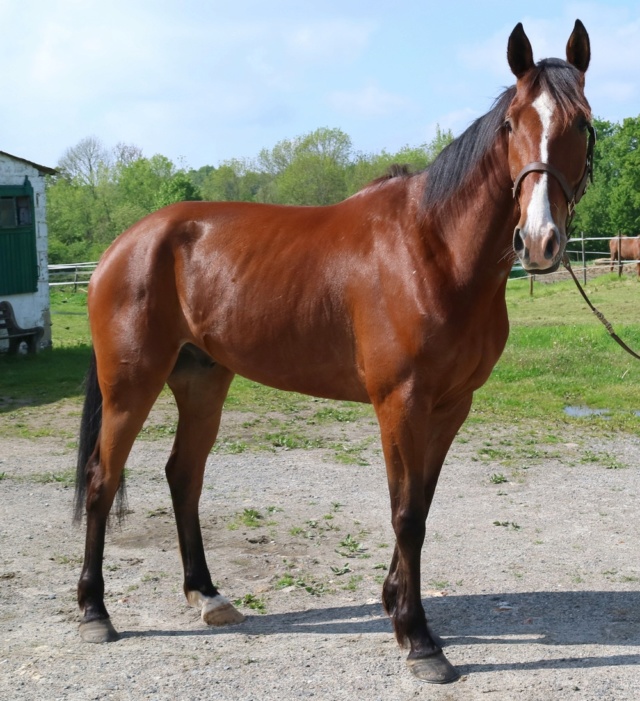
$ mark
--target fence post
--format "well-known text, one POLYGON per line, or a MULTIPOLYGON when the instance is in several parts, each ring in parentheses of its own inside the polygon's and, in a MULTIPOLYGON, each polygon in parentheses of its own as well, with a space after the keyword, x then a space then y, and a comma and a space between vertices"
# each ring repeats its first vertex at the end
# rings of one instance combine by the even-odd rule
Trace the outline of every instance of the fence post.
POLYGON ((621 233, 619 230, 618 237, 618 248, 617 252, 618 258, 618 277, 620 278, 622 274, 622 266, 621 243, 621 233))
POLYGON ((529 275, 530 285, 530 290, 529 292, 530 296, 533 296, 533 285, 535 276, 533 275, 529 275))
POLYGON ((587 281, 587 274, 586 261, 585 246, 584 231, 581 232, 582 256, 583 278, 583 284, 586 285, 587 281))

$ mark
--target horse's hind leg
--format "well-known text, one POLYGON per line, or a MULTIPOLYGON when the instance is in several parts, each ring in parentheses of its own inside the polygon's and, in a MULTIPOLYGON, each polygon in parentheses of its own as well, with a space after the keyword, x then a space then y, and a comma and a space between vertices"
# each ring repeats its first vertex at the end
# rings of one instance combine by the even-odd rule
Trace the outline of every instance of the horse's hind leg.
POLYGON ((176 366, 169 379, 168 383, 175 396, 179 413, 178 425, 173 449, 166 467, 166 474, 171 492, 184 571, 184 592, 190 604, 200 608, 203 621, 210 625, 225 625, 243 622, 244 618, 225 597, 220 594, 212 582, 205 557, 198 512, 198 506, 202 488, 206 460, 217 436, 223 404, 234 373, 212 361, 210 357, 192 346, 186 346, 182 350, 176 366))
POLYGON ((105 385, 110 390, 102 399, 102 420, 99 437, 85 468, 87 490, 86 505, 87 524, 84 563, 78 585, 78 602, 83 615, 80 627, 81 638, 86 642, 102 643, 117 639, 118 635, 111 623, 104 602, 104 581, 102 571, 106 527, 110 510, 121 481, 126 460, 134 441, 163 385, 163 381, 156 378, 145 384, 139 375, 135 381, 122 379, 115 383, 105 385))

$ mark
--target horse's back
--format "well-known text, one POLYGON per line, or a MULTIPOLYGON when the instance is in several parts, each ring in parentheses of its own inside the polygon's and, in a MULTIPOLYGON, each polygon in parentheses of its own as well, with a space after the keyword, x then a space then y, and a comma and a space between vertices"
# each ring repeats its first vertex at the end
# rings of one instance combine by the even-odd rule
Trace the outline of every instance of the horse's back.
POLYGON ((105 320, 110 318, 111 332, 125 333, 121 319, 127 319, 128 335, 138 333, 137 345, 172 347, 175 351, 188 342, 209 353, 214 360, 239 373, 266 384, 313 394, 363 400, 367 399, 357 367, 353 323, 349 302, 355 278, 365 279, 370 232, 349 203, 331 207, 290 207, 244 203, 185 202, 173 205, 149 215, 122 234, 105 255, 92 279, 89 302, 94 344, 105 338, 105 320))

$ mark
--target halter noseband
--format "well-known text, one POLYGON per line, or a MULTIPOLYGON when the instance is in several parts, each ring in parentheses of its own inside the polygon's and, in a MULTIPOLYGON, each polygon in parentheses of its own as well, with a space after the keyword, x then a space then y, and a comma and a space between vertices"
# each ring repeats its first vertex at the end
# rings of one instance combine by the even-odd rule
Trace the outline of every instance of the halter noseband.
POLYGON ((593 156, 596 139, 596 132, 592 125, 588 123, 587 128, 589 134, 585 167, 582 177, 575 190, 572 190, 563 174, 551 164, 543 162, 533 162, 525 166, 515 179, 513 187, 513 197, 518 201, 522 179, 531 172, 548 173, 554 177, 560 185, 564 193, 568 206, 566 229, 567 234, 575 212, 575 207, 586 192, 589 182, 593 182, 593 156))

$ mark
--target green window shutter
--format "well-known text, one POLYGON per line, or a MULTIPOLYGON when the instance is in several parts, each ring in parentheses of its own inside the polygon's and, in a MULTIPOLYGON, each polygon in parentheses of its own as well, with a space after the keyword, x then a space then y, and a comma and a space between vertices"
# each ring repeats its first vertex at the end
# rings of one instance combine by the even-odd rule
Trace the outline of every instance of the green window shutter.
POLYGON ((36 233, 33 190, 27 177, 23 186, 0 186, 0 295, 37 292, 38 272, 36 241, 36 233))

